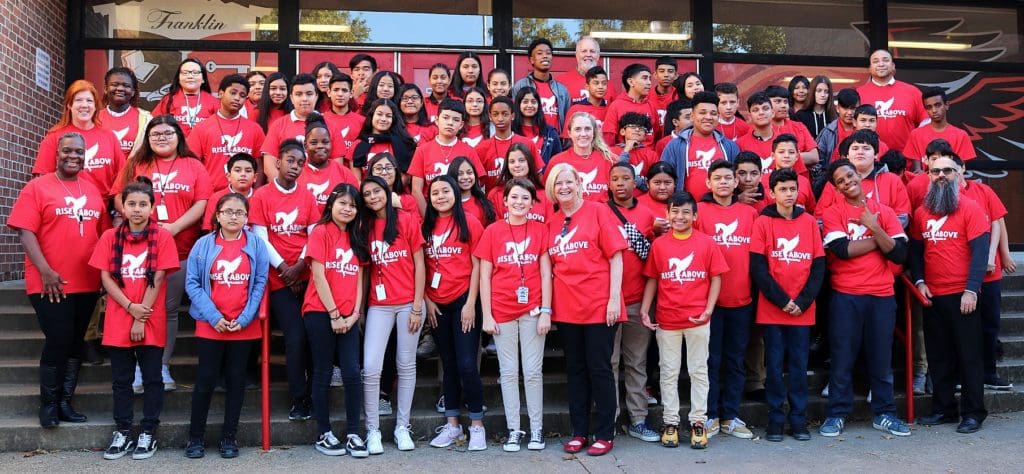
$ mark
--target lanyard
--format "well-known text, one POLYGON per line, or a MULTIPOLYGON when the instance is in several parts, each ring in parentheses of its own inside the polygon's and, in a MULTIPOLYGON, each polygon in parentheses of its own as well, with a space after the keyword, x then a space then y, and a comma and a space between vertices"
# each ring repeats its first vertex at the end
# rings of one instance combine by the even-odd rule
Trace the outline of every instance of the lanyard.
MULTIPOLYGON (((526 229, 523 241, 518 241, 515 235, 509 219, 506 219, 506 223, 509 228, 509 232, 512 239, 512 250, 515 262, 519 270, 521 283, 521 288, 526 286, 525 272, 521 260, 521 255, 525 255, 526 250, 525 245, 522 253, 519 252, 518 247, 521 243, 525 243, 525 238, 529 236, 529 230, 526 229)), ((529 226, 529 220, 527 220, 525 225, 529 226)))

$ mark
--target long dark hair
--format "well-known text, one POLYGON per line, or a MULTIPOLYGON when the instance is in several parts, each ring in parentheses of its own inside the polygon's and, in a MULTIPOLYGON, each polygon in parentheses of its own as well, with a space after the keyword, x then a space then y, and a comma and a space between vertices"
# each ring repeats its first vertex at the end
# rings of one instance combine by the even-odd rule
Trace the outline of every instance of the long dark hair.
POLYGON ((288 114, 293 109, 287 89, 290 80, 282 72, 274 72, 267 77, 263 93, 257 105, 259 112, 257 122, 266 133, 269 123, 270 112, 272 108, 277 108, 288 114), (285 99, 280 107, 276 107, 271 101, 269 92, 271 84, 278 80, 284 80, 286 87, 285 99))
POLYGON ((377 99, 371 103, 369 115, 367 115, 359 135, 359 139, 364 140, 368 137, 375 134, 372 124, 372 116, 374 111, 381 106, 385 106, 391 109, 393 116, 392 124, 387 132, 397 137, 406 144, 409 149, 414 149, 416 145, 415 140, 411 137, 406 129, 405 124, 404 117, 395 102, 389 99, 377 99))
MULTIPOLYGON (((465 85, 463 78, 461 76, 461 64, 467 60, 475 60, 480 70, 477 80, 473 87, 479 87, 484 78, 482 59, 474 52, 470 51, 464 51, 457 58, 453 72, 450 74, 452 78, 449 88, 449 94, 455 97, 464 98, 465 95, 463 89, 465 85)), ((490 96, 485 94, 485 98, 490 96)))
POLYGON ((504 184, 514 179, 509 168, 508 157, 512 151, 517 151, 523 154, 528 164, 529 174, 527 178, 534 185, 536 189, 543 189, 543 185, 539 171, 536 166, 536 158, 533 154, 530 146, 524 143, 512 143, 506 153, 504 164, 498 178, 498 187, 504 186, 504 184))
POLYGON ((468 164, 473 171, 474 179, 474 183, 470 190, 471 196, 476 199, 478 205, 483 209, 486 222, 481 223, 485 226, 494 222, 496 218, 496 213, 493 205, 487 197, 483 190, 478 176, 476 172, 476 168, 470 160, 464 156, 459 156, 454 159, 449 166, 447 176, 451 177, 457 183, 459 170, 463 164, 468 164))
POLYGON ((168 125, 172 127, 177 137, 176 153, 178 157, 189 157, 196 158, 195 154, 189 149, 185 141, 185 135, 173 115, 156 115, 147 125, 143 136, 143 140, 138 153, 128 159, 122 170, 120 179, 122 183, 129 183, 134 180, 136 172, 141 165, 147 165, 155 162, 156 156, 150 144, 150 139, 149 135, 152 129, 159 125, 168 125))
MULTIPOLYGON (((483 98, 484 104, 481 114, 479 118, 483 138, 490 138, 489 102, 490 97, 486 90, 477 86, 475 86, 468 89, 463 96, 463 102, 470 93, 474 93, 478 94, 483 98)), ((467 116, 466 128, 465 126, 463 132, 464 134, 469 125, 468 124, 469 114, 467 109, 466 118, 467 116)))
MULTIPOLYGON (((392 203, 391 190, 383 178, 376 176, 370 176, 363 180, 360 187, 360 194, 361 196, 368 184, 375 184, 379 186, 384 190, 386 199, 385 206, 386 221, 384 231, 384 241, 390 245, 394 243, 398 234, 398 214, 392 203)), ((363 213, 362 226, 362 232, 366 237, 365 241, 369 243, 377 213, 369 209, 368 212, 363 213)))
MULTIPOLYGON (((435 183, 446 183, 452 188, 454 196, 454 203, 451 211, 454 221, 458 228, 458 241, 464 243, 469 242, 471 236, 468 227, 466 215, 462 205, 461 192, 455 179, 447 175, 440 175, 431 180, 428 190, 428 202, 429 200, 429 191, 435 183)), ((423 223, 421 227, 423 236, 428 243, 432 242, 432 236, 437 220, 440 216, 438 211, 430 204, 427 205, 423 223)))
POLYGON ((521 111, 521 103, 527 94, 531 94, 538 102, 537 112, 532 118, 533 124, 537 131, 537 135, 543 134, 546 124, 539 94, 535 88, 527 86, 521 88, 515 95, 514 102, 515 106, 512 127, 513 132, 520 135, 525 135, 523 132, 523 114, 521 111))
POLYGON ((196 58, 189 57, 183 60, 179 65, 174 79, 171 83, 169 91, 167 95, 168 99, 165 105, 164 114, 172 114, 172 104, 173 98, 182 88, 180 82, 181 67, 187 63, 194 63, 200 67, 201 75, 203 81, 199 88, 201 92, 211 93, 211 88, 205 66, 196 58))
POLYGON ((789 82, 788 87, 790 107, 792 108, 795 103, 795 100, 793 92, 796 86, 801 83, 808 88, 808 95, 812 106, 815 99, 813 90, 810 90, 810 82, 806 76, 800 75, 795 75, 789 82))
MULTIPOLYGON (((317 77, 320 69, 324 68, 328 68, 332 77, 340 73, 340 69, 333 63, 329 61, 324 61, 317 64, 312 70, 310 74, 315 80, 317 77)), ((325 101, 330 101, 328 94, 320 90, 318 85, 316 88, 317 92, 317 100, 314 107, 318 112, 325 101)), ((329 81, 328 83, 328 91, 329 89, 329 81)))
POLYGON ((380 161, 387 160, 395 169, 395 178, 391 190, 400 195, 407 193, 404 188, 403 175, 396 158, 390 152, 379 152, 372 157, 368 162, 366 168, 367 172, 367 176, 374 176, 372 170, 374 165, 380 161))
POLYGON ((370 261, 370 256, 367 241, 367 236, 360 231, 360 223, 363 218, 363 214, 367 213, 360 191, 354 185, 347 183, 338 183, 328 196, 324 211, 317 223, 319 225, 333 225, 332 211, 334 203, 342 196, 348 196, 353 202, 356 208, 356 215, 352 222, 347 225, 345 231, 348 236, 351 247, 356 257, 363 262, 370 261))
POLYGON ((395 73, 390 71, 378 71, 372 76, 366 100, 360 113, 365 116, 370 113, 370 104, 380 99, 377 90, 379 84, 383 77, 390 77, 393 83, 395 90, 395 96, 391 100, 397 104, 400 99, 398 92, 399 87, 404 84, 402 77, 395 73))
POLYGON ((250 207, 248 199, 243 195, 239 193, 228 193, 219 198, 215 206, 215 210, 211 217, 211 226, 214 233, 220 232, 221 226, 217 218, 217 214, 221 211, 221 207, 228 201, 234 199, 239 200, 243 205, 248 214, 250 207))
MULTIPOLYGON (((432 125, 427 115, 425 107, 424 96, 420 88, 415 83, 406 83, 397 88, 395 102, 399 104, 399 108, 402 108, 400 103, 402 95, 409 91, 415 91, 420 97, 420 108, 416 118, 415 124, 424 127, 432 125)), ((403 120, 405 120, 404 112, 403 114, 403 120)))

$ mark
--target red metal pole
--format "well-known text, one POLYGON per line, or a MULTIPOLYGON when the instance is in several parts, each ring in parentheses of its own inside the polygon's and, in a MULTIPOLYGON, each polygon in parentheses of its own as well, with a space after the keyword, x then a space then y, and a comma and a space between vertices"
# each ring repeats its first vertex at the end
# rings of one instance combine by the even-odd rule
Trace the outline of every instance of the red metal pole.
POLYGON ((270 450, 271 441, 270 426, 270 419, 269 354, 270 328, 268 314, 268 292, 265 292, 259 311, 259 316, 262 334, 261 343, 261 392, 262 397, 261 418, 261 422, 262 448, 265 452, 270 450))

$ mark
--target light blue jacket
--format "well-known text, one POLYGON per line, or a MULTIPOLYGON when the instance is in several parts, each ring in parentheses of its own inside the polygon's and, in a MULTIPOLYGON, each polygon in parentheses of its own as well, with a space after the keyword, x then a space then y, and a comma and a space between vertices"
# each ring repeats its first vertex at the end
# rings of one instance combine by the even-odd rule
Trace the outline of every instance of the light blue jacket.
MULTIPOLYGON (((216 258, 223 248, 215 243, 216 233, 209 233, 200 238, 193 247, 188 257, 185 281, 185 289, 191 301, 190 314, 196 321, 209 323, 212 327, 224 316, 218 309, 211 298, 211 284, 209 275, 216 258)), ((246 244, 242 250, 249 258, 251 272, 248 285, 248 298, 245 308, 237 319, 242 328, 246 327, 255 319, 266 285, 269 272, 269 257, 266 245, 254 232, 242 230, 246 237, 246 244)))

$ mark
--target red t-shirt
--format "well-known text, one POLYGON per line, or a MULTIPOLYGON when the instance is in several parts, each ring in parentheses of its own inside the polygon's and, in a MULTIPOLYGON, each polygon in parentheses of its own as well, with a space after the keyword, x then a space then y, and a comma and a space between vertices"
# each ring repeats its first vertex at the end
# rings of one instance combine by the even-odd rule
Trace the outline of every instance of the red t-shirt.
MULTIPOLYGON (((249 297, 248 287, 252 271, 250 257, 242 251, 248 241, 244 231, 238 239, 230 241, 223 240, 219 235, 215 237, 215 244, 222 247, 211 268, 209 276, 211 285, 210 297, 225 320, 230 321, 237 320, 247 305, 249 297)), ((218 340, 246 340, 259 339, 262 334, 259 322, 254 319, 247 326, 236 332, 227 331, 219 334, 207 321, 197 321, 195 333, 197 337, 218 340)))
MULTIPOLYGON (((398 212, 398 232, 394 242, 389 244, 384 240, 385 220, 375 218, 369 240, 373 265, 371 269, 370 284, 370 305, 400 305, 412 303, 415 296, 415 270, 414 253, 421 250, 425 243, 416 218, 410 213, 398 212), (378 285, 383 285, 384 299, 378 298, 378 285)), ((426 278, 431 279, 429 270, 426 278)))
MULTIPOLYGON (((707 305, 712 277, 726 274, 730 268, 715 242, 706 235, 696 230, 687 239, 679 239, 670 234, 663 235, 653 242, 643 273, 648 278, 656 280, 658 285, 656 314, 659 327, 666 330, 681 330, 699 326, 688 319, 702 315, 707 305)), ((709 324, 710 320, 699 325, 709 324)), ((724 291, 725 284, 723 280, 722 285, 724 291)))
POLYGON ((140 113, 138 108, 129 106, 125 112, 116 115, 112 114, 108 108, 104 107, 98 113, 98 120, 102 125, 102 127, 111 131, 114 133, 120 144, 123 155, 127 157, 133 148, 139 133, 140 119, 140 113))
POLYGON ((668 91, 664 94, 657 94, 657 86, 652 86, 647 98, 657 113, 656 118, 658 126, 662 128, 671 127, 672 125, 670 122, 666 124, 666 115, 668 105, 673 101, 678 99, 678 93, 674 87, 670 87, 668 91))
POLYGON ((666 219, 667 217, 668 204, 656 200, 647 193, 636 198, 639 204, 647 208, 655 218, 659 218, 666 219))
POLYGON ((352 171, 348 168, 341 165, 336 160, 328 160, 323 168, 317 168, 307 163, 296 181, 301 190, 308 192, 315 199, 319 216, 323 214, 326 203, 331 192, 338 184, 347 183, 359 188, 359 183, 352 171))
POLYGON ((540 264, 540 258, 547 250, 547 229, 544 224, 529 219, 525 224, 513 226, 506 221, 499 221, 492 224, 485 229, 477 245, 473 255, 492 264, 490 297, 492 316, 498 324, 514 320, 541 306, 542 298, 540 264), (527 303, 523 304, 518 303, 516 289, 522 286, 528 288, 527 303))
MULTIPOLYGON (((308 241, 308 227, 316 223, 320 216, 312 195, 296 186, 290 191, 283 191, 275 181, 256 190, 250 204, 249 223, 254 226, 263 226, 267 228, 269 242, 288 265, 295 265, 308 241)), ((286 286, 276 270, 271 269, 268 281, 269 291, 274 291, 286 286)), ((303 274, 302 279, 308 279, 308 270, 303 274)))
POLYGON ((831 158, 834 160, 840 158, 840 144, 856 130, 855 128, 848 130, 845 129, 841 122, 839 122, 836 127, 837 135, 831 158))
MULTIPOLYGON (((562 84, 567 88, 570 97, 570 101, 574 102, 580 100, 584 100, 589 98, 589 93, 585 76, 574 69, 561 73, 554 79, 562 84)), ((617 96, 616 85, 613 81, 609 81, 607 86, 605 98, 609 102, 617 96)))
POLYGON ((624 141, 619 132, 619 119, 628 112, 634 112, 648 117, 652 124, 652 129, 644 138, 643 143, 647 146, 653 146, 656 138, 661 136, 661 126, 658 120, 659 116, 656 107, 646 99, 637 102, 627 94, 622 94, 609 103, 601 128, 602 135, 606 143, 611 144, 620 143, 624 141))
MULTIPOLYGON (((831 252, 827 253, 828 265, 831 276, 831 284, 835 290, 852 295, 866 295, 884 297, 894 295, 894 278, 888 261, 880 250, 876 249, 863 255, 847 259, 840 259, 831 252)), ((826 246, 837 239, 846 238, 851 242, 873 239, 873 233, 864 226, 857 223, 864 210, 864 206, 853 206, 844 198, 826 209, 822 217, 824 238, 823 242, 826 246)), ((879 224, 891 238, 907 237, 893 209, 868 198, 866 205, 869 211, 878 215, 879 224)))
POLYGON ((258 119, 259 114, 259 110, 256 103, 249 100, 245 100, 243 108, 239 112, 243 118, 245 118, 254 122, 258 119))
POLYGON ((461 202, 466 215, 476 218, 479 223, 488 223, 486 214, 479 200, 477 200, 474 196, 463 193, 462 201, 461 202))
POLYGON ((731 123, 726 123, 719 121, 716 129, 724 134, 726 138, 734 141, 738 141, 742 137, 750 133, 754 129, 751 125, 738 117, 735 117, 731 123))
POLYGON ((473 268, 472 255, 484 230, 478 219, 471 215, 466 215, 467 225, 470 234, 467 242, 461 242, 459 238, 459 230, 452 217, 438 217, 431 238, 425 243, 426 283, 426 296, 435 303, 449 304, 468 291, 473 268), (433 285, 436 280, 437 286, 433 285))
POLYGON ((408 172, 410 176, 422 178, 425 182, 424 193, 426 195, 427 188, 426 184, 441 174, 447 174, 449 166, 454 159, 460 156, 464 156, 468 158, 475 168, 477 176, 485 176, 485 170, 481 164, 476 151, 470 145, 458 140, 452 145, 443 145, 436 139, 418 145, 413 156, 408 172))
MULTIPOLYGON (((862 178, 861 188, 865 198, 884 205, 890 208, 898 215, 902 214, 910 216, 912 210, 907 190, 898 176, 892 173, 877 173, 873 178, 862 178)), ((815 215, 820 218, 825 210, 838 202, 845 202, 845 197, 835 189, 831 183, 827 183, 815 207, 815 215)))
POLYGON ((658 140, 655 144, 654 149, 656 153, 659 157, 663 154, 665 148, 670 142, 672 140, 676 138, 675 132, 671 132, 671 133, 665 136, 658 140))
POLYGON ((737 203, 727 206, 722 206, 715 202, 702 201, 697 204, 698 218, 694 223, 694 228, 712 238, 721 251, 730 270, 722 276, 722 286, 717 305, 728 308, 742 307, 751 303, 752 299, 750 272, 750 244, 754 221, 759 214, 753 207, 737 203))
MULTIPOLYGON (((642 276, 644 267, 644 263, 633 249, 631 245, 622 251, 623 270, 622 283, 622 298, 626 306, 642 302, 646 281, 642 276)), ((655 217, 646 207, 636 204, 633 208, 617 207, 627 222, 631 223, 651 242, 654 238, 654 231, 653 226, 655 217)), ((616 228, 626 240, 625 225, 612 212, 616 222, 616 228)))
MULTIPOLYGON (((149 346, 164 347, 166 343, 166 284, 162 284, 152 306, 152 313, 144 324, 144 337, 142 341, 132 342, 130 338, 130 330, 134 318, 108 294, 104 324, 102 344, 107 346, 120 347, 149 346)), ((148 241, 133 242, 129 241, 124 242, 122 264, 120 270, 124 283, 123 292, 132 303, 142 303, 147 286, 146 277, 146 263, 148 251, 148 241)), ((158 254, 155 261, 154 270, 172 273, 179 269, 179 260, 174 241, 170 233, 162 228, 158 228, 156 238, 158 254)), ((89 262, 90 266, 101 271, 109 271, 114 254, 114 246, 117 229, 107 229, 100 238, 89 262)))
POLYGON ((414 141, 418 143, 422 141, 424 142, 432 140, 437 136, 437 129, 436 125, 421 126, 415 123, 406 123, 406 130, 414 140, 414 141))
POLYGON ((201 91, 196 95, 190 95, 186 97, 184 91, 179 91, 173 97, 165 95, 152 111, 154 116, 165 115, 167 111, 166 104, 170 101, 170 113, 178 123, 186 137, 191 133, 192 129, 206 119, 216 114, 220 107, 219 100, 208 92, 201 91))
POLYGON ((365 121, 365 117, 355 111, 351 111, 343 115, 339 115, 332 112, 325 112, 324 117, 327 122, 331 132, 332 150, 335 155, 342 156, 350 162, 354 144, 357 140, 362 127, 365 121))
MULTIPOLYGON (((745 134, 739 137, 736 142, 741 151, 749 151, 758 155, 762 163, 762 171, 769 169, 774 164, 772 144, 774 137, 775 139, 774 128, 772 137, 763 140, 754 134, 755 130, 751 129, 745 134)), ((797 160, 798 162, 803 160, 797 160)))
POLYGON ((942 132, 935 131, 931 125, 916 128, 911 131, 903 152, 908 160, 920 161, 924 157, 927 146, 931 141, 941 138, 949 142, 954 152, 964 161, 969 161, 975 159, 977 155, 970 138, 964 130, 948 123, 942 132))
MULTIPOLYGON (((207 201, 207 206, 216 205, 209 202, 212 190, 206 170, 198 160, 188 157, 178 157, 168 163, 158 159, 153 164, 136 169, 134 177, 144 176, 152 180, 155 199, 151 218, 157 219, 159 215, 158 206, 166 206, 168 219, 160 223, 172 223, 178 221, 197 201, 207 201)), ((186 260, 190 251, 200 234, 200 225, 198 222, 174 236, 180 260, 186 260)), ((125 184, 119 183, 114 188, 114 194, 120 193, 125 184)))
POLYGON ((797 146, 798 152, 808 152, 816 149, 817 145, 814 138, 803 123, 786 118, 781 125, 773 122, 773 129, 777 136, 786 133, 794 135, 798 141, 797 146))
POLYGON ((726 155, 713 136, 707 137, 702 137, 694 133, 691 138, 687 151, 687 168, 684 188, 698 200, 709 191, 706 182, 708 176, 707 171, 711 163, 719 159, 726 159, 726 155))
MULTIPOLYGON (((1002 202, 992 189, 988 186, 976 181, 966 181, 966 186, 961 188, 963 195, 972 199, 985 211, 990 229, 992 222, 1004 217, 1008 214, 1007 210, 1002 202)), ((987 283, 1001 280, 1002 276, 1001 256, 997 250, 995 257, 995 263, 996 269, 992 272, 986 272, 983 282, 987 283)))
MULTIPOLYGON (((546 223, 553 212, 553 206, 548 199, 543 189, 537 190, 538 201, 534 203, 527 214, 527 219, 541 223, 546 223)), ((501 185, 492 189, 488 193, 488 197, 495 209, 496 218, 499 220, 508 219, 508 212, 504 202, 504 189, 501 185)))
MULTIPOLYGON (((325 276, 334 305, 342 315, 351 315, 355 309, 355 300, 360 266, 366 264, 355 257, 349 238, 348 232, 343 231, 332 222, 327 224, 317 224, 311 232, 306 246, 306 260, 310 263, 315 260, 323 264, 325 276)), ((313 312, 328 312, 322 302, 315 284, 311 281, 306 291, 302 307, 303 315, 313 312)))
POLYGON ((594 117, 599 132, 602 129, 608 107, 607 105, 594 106, 588 102, 583 104, 572 104, 568 111, 561 135, 562 138, 569 138, 569 130, 570 120, 576 113, 581 112, 587 113, 594 117))
POLYGON ((545 169, 544 182, 547 182, 548 173, 561 163, 568 163, 576 169, 582 182, 579 186, 582 196, 586 200, 604 202, 608 201, 608 193, 609 173, 612 163, 607 160, 601 152, 595 149, 586 157, 580 156, 571 148, 552 157, 545 169))
MULTIPOLYGON (((803 207, 805 211, 813 215, 817 206, 811 185, 809 179, 802 174, 798 174, 798 195, 796 204, 803 207)), ((761 184, 764 191, 763 200, 765 206, 777 203, 771 195, 769 182, 770 176, 769 172, 762 175, 761 184)))
MULTIPOLYGON (((271 122, 267 131, 266 137, 260 150, 260 153, 276 157, 280 154, 280 145, 284 140, 292 138, 297 139, 300 143, 304 143, 306 124, 305 119, 300 119, 292 112, 271 122)), ((342 156, 343 151, 343 147, 334 147, 332 143, 332 149, 331 158, 336 158, 342 156)))
POLYGON ((536 144, 525 137, 514 133, 507 139, 501 139, 495 136, 483 140, 474 148, 487 175, 480 175, 480 180, 486 189, 490 189, 495 186, 503 168, 508 151, 512 144, 520 143, 529 147, 535 160, 537 170, 543 169, 545 165, 536 144))
POLYGON ((897 150, 905 149, 911 131, 917 128, 928 116, 923 107, 921 92, 916 86, 893 79, 888 85, 880 86, 869 80, 857 88, 862 104, 873 105, 878 111, 878 121, 877 131, 881 139, 897 150))
MULTIPOLYGON (((646 171, 652 166, 660 161, 660 154, 656 153, 655 150, 640 143, 629 152, 628 161, 633 167, 637 177, 645 176, 646 171)), ((614 145, 609 147, 612 155, 620 161, 625 146, 614 145)), ((635 195, 641 195, 642 191, 635 189, 635 195)))
MULTIPOLYGON (((609 260, 615 253, 627 250, 628 244, 616 228, 618 221, 606 204, 584 201, 578 210, 572 215, 564 236, 562 232, 566 216, 562 210, 555 213, 548 225, 548 251, 553 267, 553 310, 552 321, 577 324, 605 324, 610 286, 610 267, 609 260)), ((624 298, 621 305, 621 315, 619 322, 626 321, 624 298)))
MULTIPOLYGON (((106 203, 104 197, 92 183, 85 179, 69 182, 59 181, 55 174, 47 174, 31 180, 21 191, 10 212, 6 225, 12 229, 22 229, 32 232, 36 236, 43 255, 50 266, 66 282, 63 287, 65 294, 95 292, 100 288, 99 272, 86 265, 107 222, 106 203)), ((43 290, 40 272, 26 255, 24 259, 26 294, 40 294, 43 290)))
MULTIPOLYGON (((369 163, 376 154, 384 152, 390 153, 393 156, 395 156, 393 147, 390 142, 376 142, 371 144, 365 159, 366 161, 362 169, 363 169, 364 173, 368 172, 369 163)), ((359 146, 362 140, 357 139, 351 148, 354 154, 355 149, 359 146)))
POLYGON ((213 189, 218 190, 225 189, 228 185, 227 176, 227 164, 230 157, 237 153, 246 153, 258 158, 266 136, 258 124, 245 118, 237 117, 233 119, 222 118, 219 113, 197 125, 186 140, 189 148, 199 159, 204 165, 213 189))
POLYGON ((56 172, 57 150, 59 138, 66 133, 73 132, 81 134, 85 142, 85 153, 83 165, 83 177, 92 182, 105 198, 113 195, 111 188, 115 185, 125 161, 120 142, 114 132, 102 127, 95 127, 89 130, 83 130, 73 125, 69 125, 60 129, 48 133, 40 144, 38 153, 31 174, 39 175, 56 172))
POLYGON ((461 141, 474 148, 478 147, 484 138, 483 133, 483 127, 480 123, 475 125, 467 125, 461 138, 461 141))
MULTIPOLYGON (((795 301, 806 284, 810 275, 813 259, 824 256, 822 242, 816 219, 805 211, 793 219, 776 218, 764 215, 757 217, 751 239, 750 252, 762 255, 767 259, 769 274, 787 295, 795 301)), ((798 316, 794 317, 772 303, 759 291, 756 320, 757 324, 771 324, 809 326, 815 324, 815 303, 813 303, 798 316)))
POLYGON ((962 198, 956 210, 951 214, 940 217, 932 213, 924 206, 916 208, 912 221, 910 233, 911 237, 924 241, 924 280, 932 294, 938 296, 957 294, 965 291, 969 271, 970 253, 969 242, 990 231, 990 224, 983 209, 971 198, 962 198))
POLYGON ((561 123, 559 115, 558 98, 554 95, 549 82, 535 81, 536 87, 539 97, 540 111, 544 114, 546 123, 551 124, 556 127, 561 123))
MULTIPOLYGON (((424 109, 429 120, 433 124, 436 120, 439 112, 440 101, 435 102, 432 95, 424 98, 424 109)), ((423 139, 421 136, 421 140, 423 139)))
MULTIPOLYGON (((201 230, 207 232, 212 230, 212 219, 216 210, 216 205, 219 201, 220 198, 227 194, 235 192, 228 185, 228 187, 212 193, 204 211, 204 215, 200 223, 201 230)), ((254 189, 250 188, 247 194, 245 193, 246 198, 249 199, 251 205, 251 199, 254 193, 254 189)), ((245 227, 248 231, 251 227, 251 224, 246 223, 245 227)))

